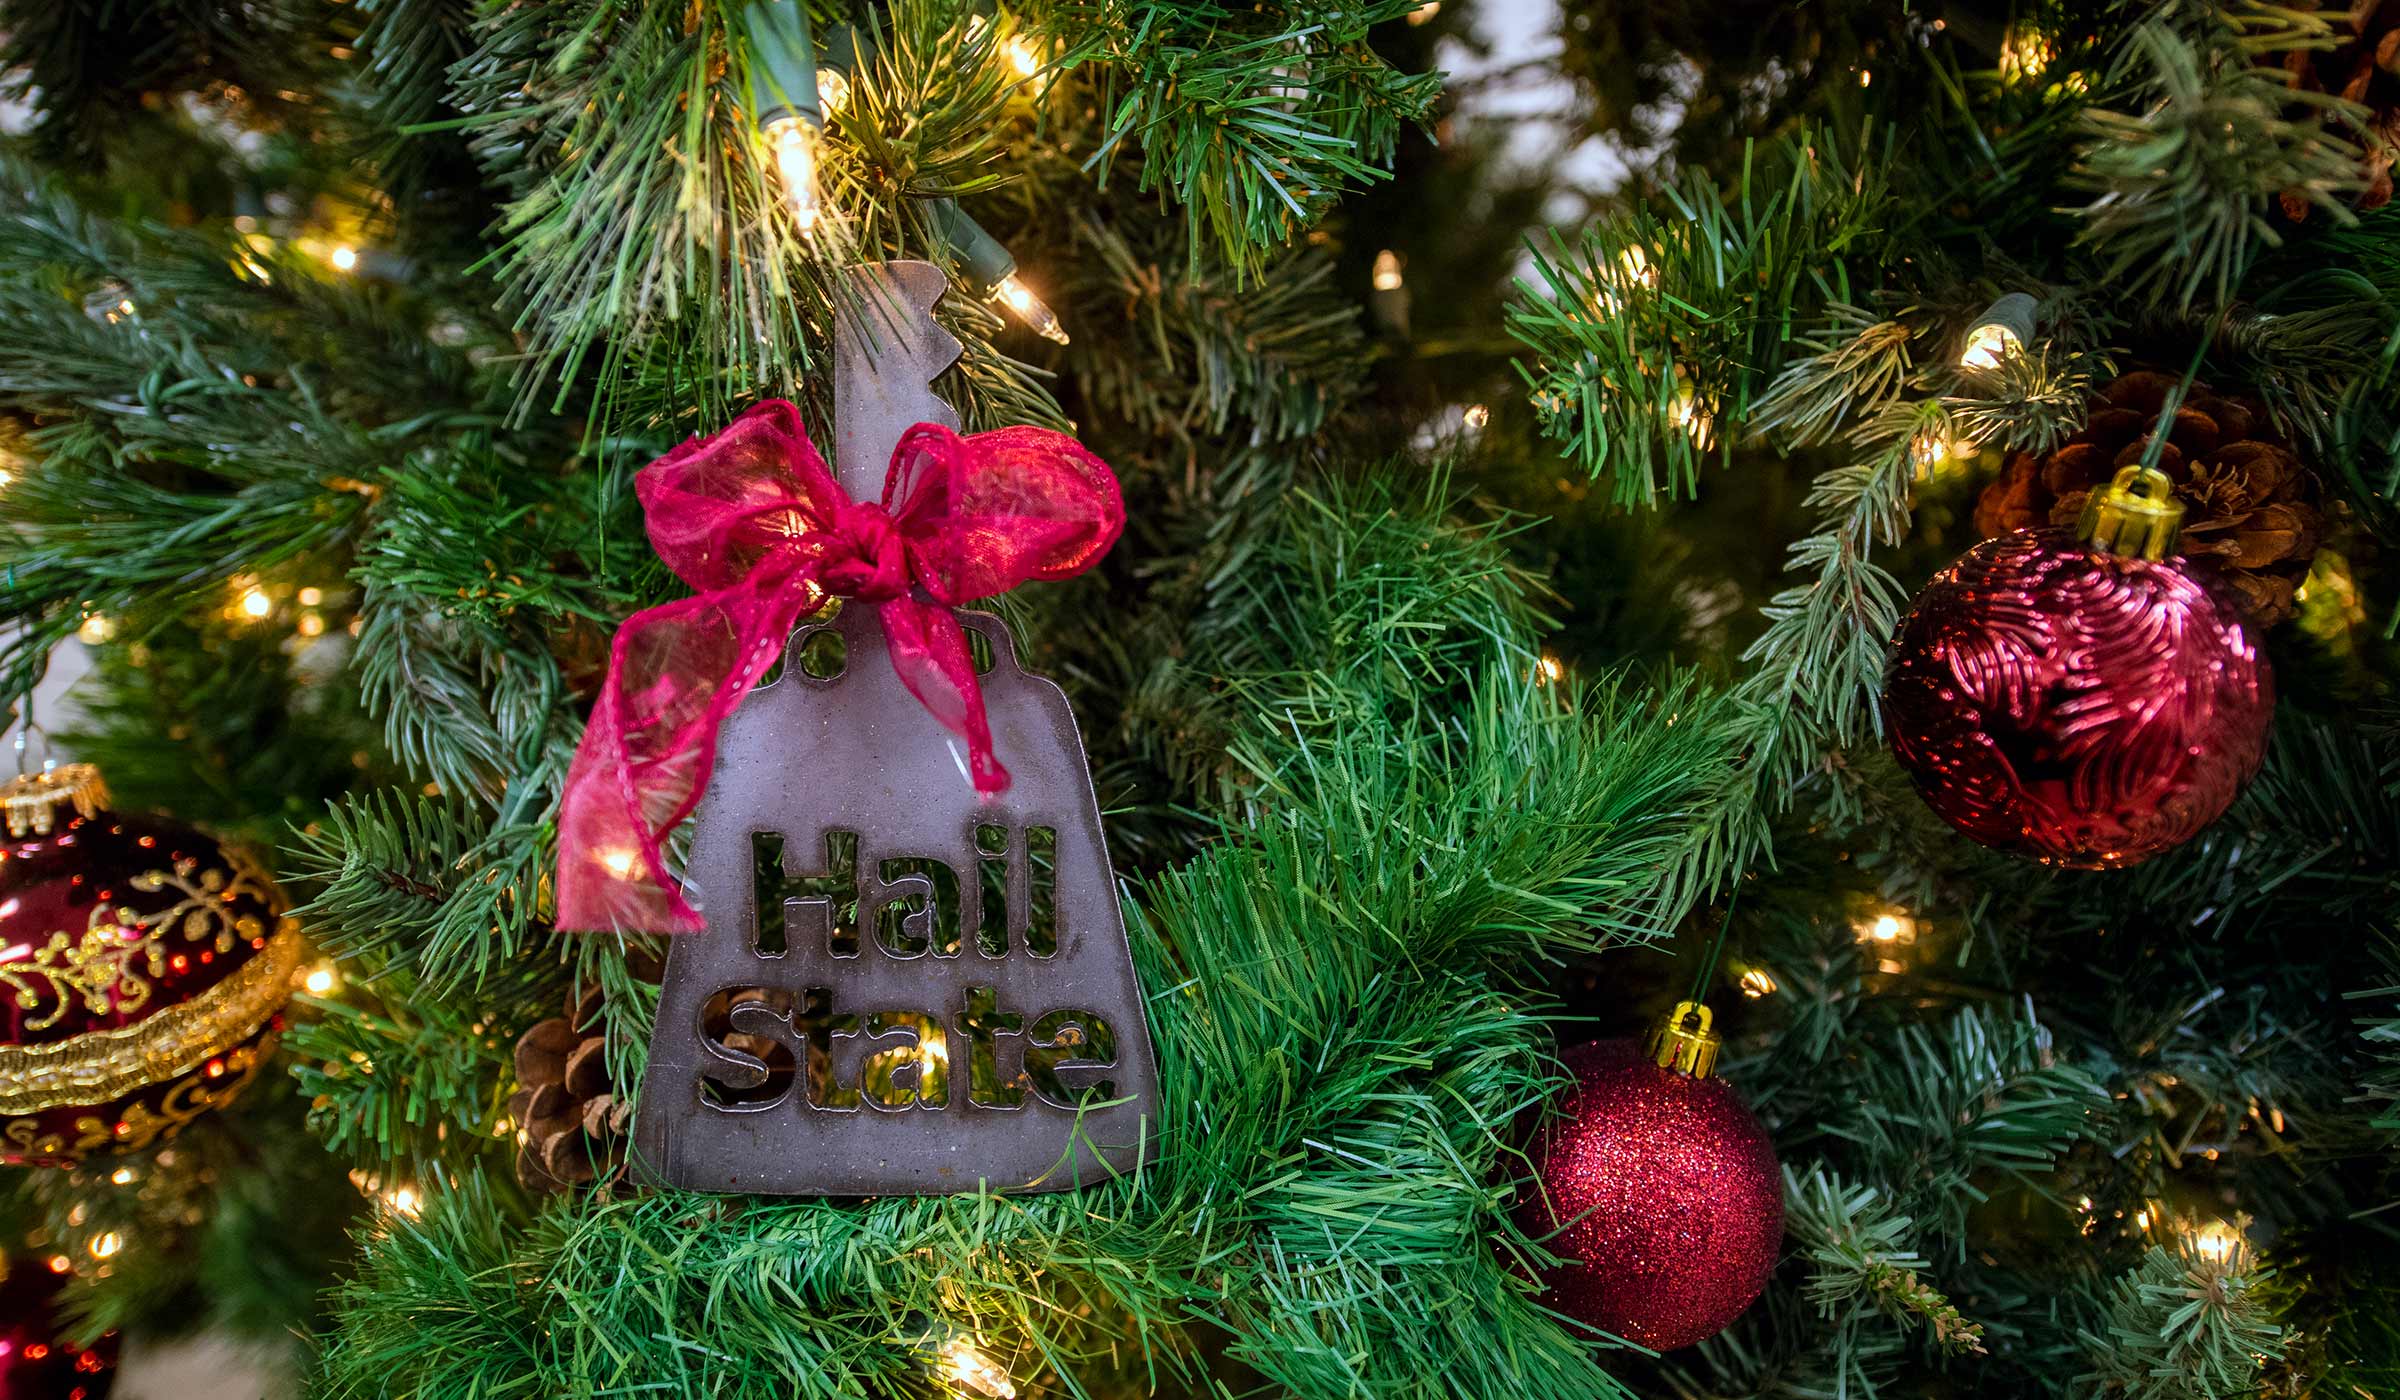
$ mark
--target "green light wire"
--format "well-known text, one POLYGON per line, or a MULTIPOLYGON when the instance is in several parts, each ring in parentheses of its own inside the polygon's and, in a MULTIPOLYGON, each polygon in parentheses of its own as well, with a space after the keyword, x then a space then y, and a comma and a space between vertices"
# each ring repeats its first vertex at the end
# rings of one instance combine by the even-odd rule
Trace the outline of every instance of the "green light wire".
POLYGON ((1732 887, 1724 914, 1711 940, 1707 954, 1692 983, 1684 1000, 1696 1003, 1703 1002, 1719 965, 1740 893, 1742 873, 1738 868, 1734 873, 1732 887))

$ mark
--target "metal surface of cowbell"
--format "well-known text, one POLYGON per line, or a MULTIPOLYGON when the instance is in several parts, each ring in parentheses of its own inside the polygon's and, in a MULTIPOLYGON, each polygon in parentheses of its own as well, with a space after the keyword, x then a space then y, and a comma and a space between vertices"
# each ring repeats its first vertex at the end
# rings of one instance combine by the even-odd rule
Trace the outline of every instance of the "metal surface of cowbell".
MULTIPOLYGON (((1156 1069, 1085 755, 1064 692, 1022 669, 997 618, 961 614, 984 654, 978 664, 996 751, 1015 779, 1005 794, 980 799, 969 781, 964 748, 906 689, 891 666, 874 608, 856 605, 794 634, 780 679, 755 691, 722 729, 717 764, 696 817, 685 883, 707 926, 672 943, 636 1126, 636 1161, 648 1177, 698 1191, 848 1196, 1074 1188, 1136 1167, 1156 1137, 1156 1069)), ((836 470, 854 498, 876 497, 898 435, 916 421, 957 421, 928 385, 959 348, 929 316, 943 279, 930 265, 897 262, 859 268, 838 338, 836 470)))

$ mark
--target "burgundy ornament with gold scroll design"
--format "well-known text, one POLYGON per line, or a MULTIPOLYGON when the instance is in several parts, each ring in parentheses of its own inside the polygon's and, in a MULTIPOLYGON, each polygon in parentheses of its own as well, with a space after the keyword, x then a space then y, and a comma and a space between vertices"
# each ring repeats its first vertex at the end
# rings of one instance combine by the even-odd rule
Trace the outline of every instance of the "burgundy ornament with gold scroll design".
POLYGON ((144 1148, 239 1095, 271 1054, 300 954, 300 938, 272 881, 248 861, 199 831, 163 818, 112 811, 93 771, 74 766, 15 782, 8 789, 9 840, 0 847, 0 1164, 69 1166, 87 1153, 144 1148))

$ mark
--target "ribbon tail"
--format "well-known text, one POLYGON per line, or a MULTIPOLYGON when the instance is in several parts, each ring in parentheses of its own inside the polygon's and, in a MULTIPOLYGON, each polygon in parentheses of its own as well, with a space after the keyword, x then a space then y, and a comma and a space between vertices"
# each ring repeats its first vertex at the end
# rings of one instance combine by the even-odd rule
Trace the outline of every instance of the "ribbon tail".
POLYGON ((774 662, 800 613, 820 596, 809 579, 767 564, 731 587, 639 612, 618 629, 602 690, 568 776, 560 808, 556 925, 565 931, 654 930, 697 932, 704 923, 665 864, 664 844, 671 831, 694 810, 713 768, 719 728, 774 662))
POLYGON ((967 742, 970 777, 977 792, 988 797, 1007 791, 1012 777, 995 755, 986 709, 966 641, 964 628, 950 607, 900 597, 879 604, 891 662, 902 683, 938 722, 967 742))

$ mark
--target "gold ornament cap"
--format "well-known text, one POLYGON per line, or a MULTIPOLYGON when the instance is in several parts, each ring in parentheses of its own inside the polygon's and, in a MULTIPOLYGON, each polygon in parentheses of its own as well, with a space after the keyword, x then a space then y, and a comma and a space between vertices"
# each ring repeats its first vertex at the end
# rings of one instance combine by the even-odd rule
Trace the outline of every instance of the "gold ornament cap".
POLYGON ((2158 561, 2176 551, 2184 506, 2174 498, 2172 480, 2156 468, 2133 464, 2119 470, 2110 484, 2089 494, 2078 528, 2079 536, 2097 551, 2121 557, 2158 561))
POLYGON ((108 794, 98 767, 83 763, 69 763, 41 772, 16 776, 0 788, 0 808, 4 808, 6 828, 10 836, 48 835, 56 825, 59 807, 71 804, 78 814, 88 819, 108 807, 108 794))
POLYGON ((1695 1001, 1680 1001, 1671 1013, 1654 1024, 1645 1041, 1645 1056, 1661 1067, 1700 1077, 1710 1076, 1718 1057, 1721 1041, 1712 1028, 1714 1014, 1706 1004, 1695 1001))

